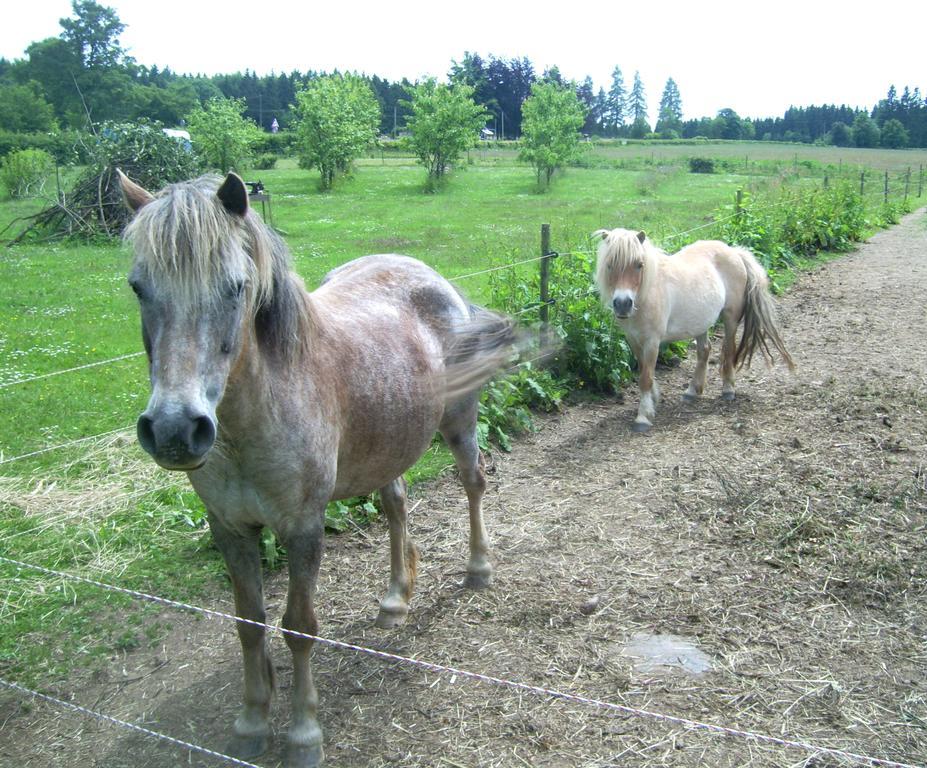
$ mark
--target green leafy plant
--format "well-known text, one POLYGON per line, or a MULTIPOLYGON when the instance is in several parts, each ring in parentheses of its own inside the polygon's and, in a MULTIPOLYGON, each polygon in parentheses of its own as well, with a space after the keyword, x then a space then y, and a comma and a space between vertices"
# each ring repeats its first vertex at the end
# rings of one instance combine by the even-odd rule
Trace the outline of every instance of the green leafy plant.
POLYGON ((477 143, 480 128, 484 125, 487 117, 485 110, 473 101, 474 88, 465 84, 451 85, 439 84, 433 77, 407 88, 412 101, 402 103, 410 108, 412 113, 407 119, 407 125, 410 135, 402 143, 410 149, 427 171, 427 192, 435 191, 445 177, 448 167, 459 160, 462 154, 477 143))
POLYGON ((320 185, 323 190, 331 189, 337 175, 347 173, 354 161, 375 141, 380 118, 379 105, 367 81, 355 75, 329 75, 312 79, 296 95, 296 143, 300 167, 306 169, 317 168, 321 174, 320 185))
POLYGON ((42 192, 47 179, 54 167, 54 160, 50 154, 40 149, 25 149, 13 152, 0 160, 0 181, 7 190, 11 197, 18 198, 33 196, 42 192))
POLYGON ((711 174, 715 172, 715 161, 713 158, 699 157, 691 157, 688 162, 690 173, 696 173, 711 174))
POLYGON ((491 440, 507 451, 511 450, 511 437, 533 428, 532 410, 551 411, 559 407, 566 390, 562 383, 557 381, 549 371, 539 368, 532 362, 520 363, 515 372, 505 377, 492 381, 484 387, 479 407, 478 436, 482 449, 488 449, 491 440))
POLYGON ((532 85, 531 94, 522 106, 523 123, 522 128, 523 134, 519 158, 535 167, 539 187, 547 188, 555 171, 576 158, 581 151, 579 132, 585 120, 585 109, 579 101, 573 88, 550 82, 538 82, 532 85))
POLYGON ((244 99, 228 99, 219 97, 209 99, 203 107, 198 107, 188 116, 187 121, 193 144, 208 166, 223 173, 236 169, 240 171, 250 162, 252 146, 261 138, 262 133, 256 124, 243 116, 248 107, 244 99))

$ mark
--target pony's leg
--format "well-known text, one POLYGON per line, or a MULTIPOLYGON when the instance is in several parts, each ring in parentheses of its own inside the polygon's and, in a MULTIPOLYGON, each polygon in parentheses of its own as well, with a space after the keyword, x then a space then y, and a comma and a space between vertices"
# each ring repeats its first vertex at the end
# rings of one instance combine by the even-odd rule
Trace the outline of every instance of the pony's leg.
MULTIPOLYGON (((263 627, 240 622, 236 625, 242 649, 244 673, 243 707, 234 724, 233 739, 229 749, 233 756, 246 760, 256 757, 267 750, 270 735, 269 710, 274 688, 274 670, 265 643, 265 631, 263 627)), ((231 531, 210 514, 209 521, 212 535, 226 562, 234 592, 236 616, 262 623, 266 621, 259 547, 260 528, 251 529, 244 535, 231 531)))
POLYGON ((632 426, 633 432, 646 432, 651 428, 655 413, 656 405, 659 399, 659 389, 655 381, 655 369, 659 348, 659 341, 655 342, 645 342, 641 348, 641 353, 638 358, 639 368, 639 380, 640 402, 637 416, 632 426))
POLYGON ((478 411, 478 393, 448 407, 439 429, 454 457, 457 468, 468 499, 469 515, 469 547, 470 553, 464 587, 471 589, 481 589, 489 587, 492 581, 492 566, 489 560, 489 541, 482 514, 482 499, 486 489, 485 464, 478 445, 476 428, 478 411))
POLYGON ((735 399, 734 376, 735 367, 734 363, 736 348, 736 336, 738 321, 726 310, 722 315, 725 333, 722 348, 722 361, 721 370, 723 383, 721 396, 723 400, 731 401, 735 399))
POLYGON ((400 477, 380 489, 381 502, 388 520, 390 544, 390 581, 387 594, 381 601, 376 626, 383 628, 391 628, 401 625, 405 620, 408 612, 417 570, 418 552, 414 543, 409 539, 407 526, 406 489, 404 480, 400 477))
MULTIPOLYGON (((310 653, 313 643, 312 639, 285 634, 285 639, 293 657, 293 677, 290 726, 288 732, 287 767, 292 768, 315 768, 322 763, 322 732, 317 718, 318 695, 314 685, 310 665, 310 653)), ((323 523, 324 507, 311 517, 314 522, 297 531, 289 532, 285 540, 289 565, 289 579, 286 611, 283 617, 283 626, 287 629, 316 636, 318 625, 314 610, 314 592, 320 565, 323 542, 323 523)))
POLYGON ((687 400, 692 401, 703 394, 706 381, 707 370, 709 357, 711 350, 711 345, 707 331, 696 338, 697 348, 697 364, 688 388, 683 397, 687 400))

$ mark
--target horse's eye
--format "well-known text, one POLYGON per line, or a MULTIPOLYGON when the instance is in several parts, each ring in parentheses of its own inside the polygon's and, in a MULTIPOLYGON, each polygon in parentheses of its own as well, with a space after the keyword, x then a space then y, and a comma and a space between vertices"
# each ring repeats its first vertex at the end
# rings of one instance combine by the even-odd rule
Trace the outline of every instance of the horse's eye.
POLYGON ((641 270, 643 266, 643 262, 637 262, 635 266, 635 267, 637 270, 641 270))
POLYGON ((140 283, 134 280, 130 280, 129 283, 130 287, 135 294, 140 301, 144 296, 144 291, 140 283))
POLYGON ((231 295, 235 298, 239 298, 243 295, 245 285, 244 281, 236 281, 231 287, 231 295))

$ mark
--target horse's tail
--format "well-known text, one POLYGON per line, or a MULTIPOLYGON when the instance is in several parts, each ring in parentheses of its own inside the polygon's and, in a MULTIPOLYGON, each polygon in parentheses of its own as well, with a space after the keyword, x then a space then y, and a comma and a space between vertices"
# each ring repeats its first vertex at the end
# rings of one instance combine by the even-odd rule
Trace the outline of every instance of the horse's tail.
POLYGON ((461 398, 474 392, 502 368, 514 361, 517 357, 521 336, 513 319, 475 305, 469 305, 469 319, 452 331, 450 344, 445 357, 445 374, 444 383, 445 395, 448 400, 461 398))
POLYGON ((747 274, 743 320, 743 331, 740 342, 735 351, 734 364, 739 369, 745 364, 749 365, 755 352, 759 350, 768 363, 773 363, 770 345, 776 349, 790 370, 795 370, 795 364, 781 337, 774 302, 768 288, 768 278, 766 272, 751 252, 743 248, 734 248, 735 252, 742 258, 747 274))

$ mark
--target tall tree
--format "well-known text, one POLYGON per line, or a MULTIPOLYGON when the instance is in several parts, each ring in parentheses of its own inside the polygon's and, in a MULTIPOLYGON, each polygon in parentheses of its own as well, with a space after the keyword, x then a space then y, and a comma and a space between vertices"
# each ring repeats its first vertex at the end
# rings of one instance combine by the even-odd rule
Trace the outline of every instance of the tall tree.
POLYGON ((437 83, 433 77, 409 88, 411 112, 407 125, 411 135, 406 141, 427 171, 428 176, 427 187, 428 191, 435 191, 445 175, 449 166, 458 160, 463 153, 477 142, 480 128, 485 125, 487 115, 482 107, 473 101, 473 88, 465 84, 447 85, 437 83))
POLYGON ((379 104, 368 83, 357 75, 328 75, 311 79, 297 95, 297 138, 300 166, 304 168, 318 168, 321 175, 321 188, 325 190, 332 188, 337 173, 348 171, 352 162, 376 139, 380 118, 379 104))
POLYGON ((224 173, 234 169, 241 171, 250 158, 251 147, 260 136, 260 131, 253 122, 244 117, 246 106, 243 99, 238 100, 219 98, 208 101, 204 107, 198 107, 188 116, 187 121, 194 146, 211 167, 224 173))
POLYGON ((635 71, 632 88, 627 101, 627 114, 634 122, 641 121, 647 121, 648 115, 645 90, 640 76, 639 71, 635 71))
POLYGON ((638 71, 635 71, 632 88, 627 101, 627 107, 629 115, 632 119, 631 132, 631 136, 635 138, 642 138, 651 130, 647 118, 647 114, 646 97, 643 84, 638 71))
POLYGON ((123 63, 126 57, 118 38, 125 29, 115 10, 97 3, 92 0, 72 0, 72 10, 75 18, 62 18, 59 22, 62 29, 61 37, 71 48, 77 58, 86 69, 102 69, 116 67, 123 63))
POLYGON ((605 111, 603 115, 603 123, 606 133, 615 136, 622 129, 628 116, 628 96, 620 67, 616 66, 613 70, 611 80, 611 85, 607 94, 605 111))
POLYGON ((661 134, 672 131, 678 134, 682 132, 682 110, 680 93, 673 78, 668 78, 660 102, 658 119, 655 128, 656 132, 661 134))
POLYGON ((594 133, 599 119, 596 108, 596 101, 591 77, 587 76, 577 90, 577 96, 586 114, 585 121, 582 128, 582 132, 587 135, 594 133))
POLYGON ((579 131, 585 120, 584 110, 576 95, 575 87, 562 87, 552 82, 539 81, 532 86, 531 94, 523 106, 523 127, 522 146, 519 158, 535 166, 539 186, 548 186, 555 171, 578 155, 580 148, 579 142, 580 138, 579 131))

